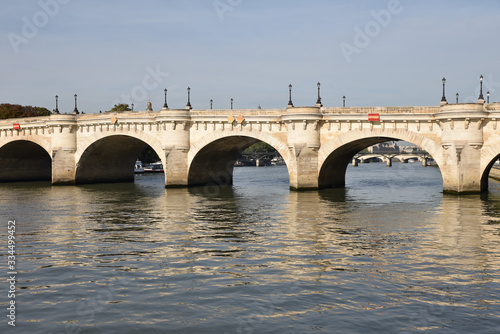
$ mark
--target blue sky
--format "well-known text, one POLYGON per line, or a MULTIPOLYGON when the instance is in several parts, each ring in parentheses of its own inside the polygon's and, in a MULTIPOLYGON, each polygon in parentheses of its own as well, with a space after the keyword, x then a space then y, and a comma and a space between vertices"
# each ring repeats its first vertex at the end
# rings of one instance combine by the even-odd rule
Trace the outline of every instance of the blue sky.
POLYGON ((209 108, 209 99, 214 99, 214 108, 229 108, 232 97, 236 108, 285 108, 288 101, 288 84, 293 84, 293 101, 296 106, 314 105, 317 92, 316 83, 321 81, 321 95, 325 106, 342 106, 342 96, 346 95, 347 106, 381 106, 438 105, 441 97, 441 77, 447 77, 447 102, 455 102, 455 93, 460 93, 460 102, 477 100, 480 74, 485 78, 484 92, 491 91, 491 101, 500 101, 500 45, 498 41, 500 29, 500 1, 424 0, 331 1, 323 0, 162 0, 129 1, 125 0, 57 0, 23 1, 3 1, 0 16, 0 64, 2 77, 0 81, 0 103, 14 103, 54 108, 54 95, 59 95, 60 112, 73 112, 74 94, 78 94, 78 108, 88 113, 109 110, 114 103, 135 103, 135 110, 144 110, 149 96, 156 111, 163 105, 164 88, 168 89, 169 108, 184 108, 187 101, 186 87, 191 86, 191 103, 195 109, 209 108))

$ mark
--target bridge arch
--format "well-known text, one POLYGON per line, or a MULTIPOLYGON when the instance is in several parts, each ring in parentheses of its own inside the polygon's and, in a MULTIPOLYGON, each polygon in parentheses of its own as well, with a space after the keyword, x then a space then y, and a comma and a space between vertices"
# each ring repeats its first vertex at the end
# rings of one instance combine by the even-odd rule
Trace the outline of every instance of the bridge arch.
POLYGON ((31 181, 50 181, 52 173, 52 159, 50 153, 50 144, 41 139, 37 141, 22 139, 15 139, 4 143, 0 148, 0 182, 31 181))
POLYGON ((264 132, 258 131, 246 131, 241 133, 218 131, 203 137, 191 146, 188 156, 188 186, 196 186, 212 184, 221 185, 227 185, 232 184, 234 164, 242 151, 254 144, 260 141, 264 142, 275 148, 282 157, 288 164, 289 152, 286 146, 286 142, 279 139, 264 132))
POLYGON ((89 136, 84 142, 79 145, 76 156, 76 164, 75 183, 78 184, 112 182, 133 182, 134 178, 134 163, 141 152, 149 146, 157 153, 165 167, 164 154, 161 154, 162 150, 158 141, 143 133, 137 136, 118 132, 110 134, 89 136))
POLYGON ((488 180, 490 172, 494 165, 497 160, 500 159, 500 140, 489 142, 485 142, 483 146, 487 146, 487 149, 482 151, 480 172, 481 170, 481 180, 480 178, 481 186, 481 192, 488 190, 488 180))
POLYGON ((388 141, 404 140, 418 146, 429 153, 440 167, 442 164, 442 149, 440 145, 434 141, 421 135, 411 132, 400 130, 387 129, 383 130, 367 130, 353 131, 342 134, 323 144, 318 153, 318 188, 341 187, 345 186, 345 175, 347 167, 356 153, 370 146, 380 143, 388 141))

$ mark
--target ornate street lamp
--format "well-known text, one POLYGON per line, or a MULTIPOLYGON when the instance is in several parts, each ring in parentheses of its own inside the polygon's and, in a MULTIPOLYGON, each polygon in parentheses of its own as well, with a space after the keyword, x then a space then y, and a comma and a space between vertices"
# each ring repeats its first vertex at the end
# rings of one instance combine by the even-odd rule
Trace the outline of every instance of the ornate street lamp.
POLYGON ((132 102, 131 107, 132 111, 131 109, 132 113, 134 110, 134 105, 132 102))
POLYGON ((346 96, 343 96, 343 107, 345 107, 346 96))
POLYGON ((443 93, 441 101, 442 104, 446 104, 447 102, 445 95, 445 84, 446 80, 443 76, 442 82, 443 86, 443 93))
POLYGON ((487 93, 487 103, 489 103, 490 92, 488 90, 487 93))
POLYGON ((482 91, 483 77, 481 74, 480 79, 480 94, 478 100, 483 100, 484 103, 484 99, 482 91))
POLYGON ((188 97, 188 101, 186 107, 186 109, 192 109, 192 107, 190 101, 190 90, 191 90, 189 86, 187 89, 188 97))
POLYGON ((210 99, 210 108, 212 111, 213 103, 213 99, 210 99))
POLYGON ((231 111, 233 108, 233 98, 230 99, 231 107, 231 111))
POLYGON ((60 114, 59 110, 58 109, 58 95, 56 95, 55 98, 56 103, 56 107, 54 111, 54 114, 60 114))
POLYGON ((167 90, 165 87, 164 92, 165 98, 165 102, 163 108, 168 109, 167 100, 167 90))
POLYGON ((75 108, 73 112, 73 114, 79 114, 79 112, 77 108, 77 94, 74 95, 75 101, 75 108))
POLYGON ((316 102, 316 106, 321 107, 322 107, 321 99, 320 94, 320 82, 318 82, 317 85, 318 93, 318 97, 316 102))
POLYGON ((293 107, 293 104, 291 96, 292 84, 289 84, 289 98, 288 107, 293 107))
POLYGON ((459 93, 456 93, 456 103, 458 104, 459 97, 459 93))

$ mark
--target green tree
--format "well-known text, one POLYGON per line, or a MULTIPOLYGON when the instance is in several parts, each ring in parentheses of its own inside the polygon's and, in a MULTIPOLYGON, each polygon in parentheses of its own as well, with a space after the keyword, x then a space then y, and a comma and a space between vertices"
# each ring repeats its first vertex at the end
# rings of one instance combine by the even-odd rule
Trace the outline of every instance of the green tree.
POLYGON ((139 158, 137 159, 146 164, 156 162, 160 160, 159 156, 156 153, 151 147, 147 147, 138 157, 139 158))
POLYGON ((113 108, 112 108, 108 111, 105 112, 120 112, 131 111, 131 109, 129 105, 127 104, 120 104, 116 105, 116 103, 113 108))
POLYGON ((52 113, 46 108, 40 107, 27 106, 23 106, 18 104, 9 104, 5 103, 0 105, 0 119, 18 118, 31 117, 44 116, 48 116, 52 113))
POLYGON ((272 146, 264 142, 259 142, 252 145, 245 150, 244 153, 256 153, 256 152, 260 153, 277 152, 272 146))

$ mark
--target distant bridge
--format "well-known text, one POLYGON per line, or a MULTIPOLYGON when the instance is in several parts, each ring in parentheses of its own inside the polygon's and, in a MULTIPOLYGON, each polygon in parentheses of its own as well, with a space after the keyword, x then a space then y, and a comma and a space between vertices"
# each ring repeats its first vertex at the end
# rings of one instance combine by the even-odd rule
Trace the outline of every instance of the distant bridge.
POLYGON ((377 158, 381 160, 386 163, 388 167, 392 166, 392 161, 397 160, 403 163, 407 163, 409 160, 414 159, 422 163, 424 167, 428 165, 428 161, 433 158, 426 152, 422 151, 421 152, 409 153, 396 153, 398 152, 386 153, 381 152, 379 153, 359 153, 354 156, 352 162, 352 166, 358 166, 358 163, 365 163, 372 159, 377 158))

